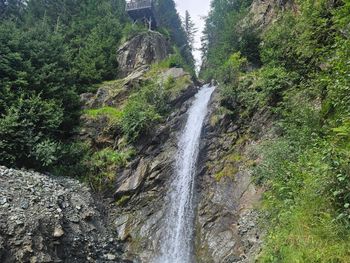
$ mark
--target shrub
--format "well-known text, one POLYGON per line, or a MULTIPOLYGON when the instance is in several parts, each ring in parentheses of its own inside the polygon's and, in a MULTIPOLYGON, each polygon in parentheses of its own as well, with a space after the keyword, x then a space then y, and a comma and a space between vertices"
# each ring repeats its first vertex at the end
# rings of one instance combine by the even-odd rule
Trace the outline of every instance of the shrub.
POLYGON ((219 79, 224 81, 222 82, 226 83, 230 83, 234 85, 238 85, 239 77, 243 69, 247 64, 247 59, 244 57, 242 57, 240 52, 236 52, 232 54, 231 54, 228 60, 224 63, 222 67, 220 67, 219 79))
POLYGON ((140 136, 146 134, 153 129, 155 125, 161 121, 163 116, 167 113, 169 104, 167 104, 169 95, 165 90, 164 86, 151 82, 144 84, 140 90, 132 95, 130 97, 122 112, 122 115, 120 124, 123 132, 127 137, 130 142, 134 141, 140 138, 140 136))
POLYGON ((95 118, 103 116, 107 117, 113 124, 119 123, 122 117, 122 111, 116 108, 108 106, 107 106, 96 109, 90 109, 85 111, 84 113, 88 116, 92 118, 95 118))
POLYGON ((54 165, 50 166, 50 172, 55 175, 62 176, 69 176, 79 178, 83 178, 89 175, 90 171, 89 160, 91 157, 92 151, 90 145, 87 144, 80 141, 76 141, 72 142, 66 142, 59 145, 60 149, 59 154, 57 160, 54 165))
POLYGON ((138 34, 149 31, 148 30, 148 28, 143 25, 139 23, 128 23, 124 26, 123 31, 124 42, 135 36, 138 34))
POLYGON ((264 67, 259 71, 257 80, 255 83, 255 89, 261 94, 263 106, 267 105, 271 106, 275 106, 282 101, 283 97, 283 92, 295 85, 298 75, 292 72, 287 72, 284 68, 280 67, 264 67))
POLYGON ((94 188, 95 190, 99 191, 106 190, 110 187, 112 187, 117 175, 117 169, 126 165, 129 159, 133 154, 133 150, 129 150, 125 152, 118 152, 110 148, 106 148, 92 154, 89 160, 90 174, 86 178, 94 188))
POLYGON ((121 124, 123 132, 131 142, 137 139, 142 135, 145 134, 151 130, 157 122, 161 120, 161 115, 157 111, 156 106, 145 103, 142 100, 136 99, 127 104, 123 111, 122 119, 121 124))
POLYGON ((22 167, 24 166, 41 170, 54 162, 57 158, 56 154, 59 149, 57 142, 54 141, 59 130, 58 130, 63 120, 63 109, 53 101, 48 100, 44 100, 39 96, 32 96, 28 98, 20 98, 6 111, 0 120, 0 163, 4 165, 22 167), (45 145, 49 147, 45 150, 45 145))
POLYGON ((332 141, 330 149, 325 156, 325 159, 329 161, 329 172, 331 176, 332 180, 329 189, 333 196, 333 201, 338 213, 337 220, 340 220, 344 223, 350 228, 350 160, 350 121, 346 120, 341 126, 332 129, 332 141))

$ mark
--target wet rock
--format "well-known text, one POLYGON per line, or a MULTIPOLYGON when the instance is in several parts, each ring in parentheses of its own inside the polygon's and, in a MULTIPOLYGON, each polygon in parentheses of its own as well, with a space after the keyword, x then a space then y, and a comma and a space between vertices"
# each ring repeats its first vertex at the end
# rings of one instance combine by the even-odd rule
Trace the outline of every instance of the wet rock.
MULTIPOLYGON (((254 186, 249 168, 245 166, 244 158, 249 150, 250 144, 249 142, 243 145, 235 146, 240 134, 245 132, 245 126, 234 125, 223 117, 219 123, 221 125, 212 126, 209 122, 206 127, 202 141, 203 148, 199 159, 198 192, 198 212, 196 220, 196 240, 195 249, 197 261, 205 263, 213 263, 253 262, 255 252, 258 250, 261 243, 256 237, 260 235, 260 230, 257 224, 258 214, 253 212, 255 205, 259 202, 261 195, 261 189, 254 186)), ((217 93, 211 107, 211 115, 215 115, 216 111, 219 107, 217 93)), ((264 118, 256 118, 256 125, 262 127, 261 123, 267 123, 264 118)))
POLYGON ((177 95, 178 104, 172 106, 173 111, 167 121, 158 127, 154 127, 154 131, 151 137, 146 138, 138 143, 137 148, 139 152, 134 160, 122 171, 117 179, 115 196, 117 205, 110 211, 110 215, 114 220, 115 231, 119 239, 125 242, 125 258, 139 262, 151 262, 155 254, 159 252, 160 236, 164 225, 163 218, 166 209, 167 195, 166 195, 173 173, 177 141, 178 136, 186 120, 186 113, 191 103, 191 99, 197 90, 193 85, 189 87, 186 87, 183 93, 177 95))

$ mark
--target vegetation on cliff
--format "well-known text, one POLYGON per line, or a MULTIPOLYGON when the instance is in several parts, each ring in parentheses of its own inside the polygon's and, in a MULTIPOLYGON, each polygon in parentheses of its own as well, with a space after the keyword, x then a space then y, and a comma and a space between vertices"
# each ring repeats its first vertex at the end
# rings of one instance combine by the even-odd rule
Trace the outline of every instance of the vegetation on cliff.
POLYGON ((213 0, 212 10, 207 20, 204 50, 207 66, 201 71, 204 77, 218 79, 221 85, 222 106, 231 114, 233 122, 248 120, 261 109, 269 110, 276 120, 274 127, 277 138, 266 140, 260 150, 263 160, 254 167, 257 183, 262 184, 267 190, 264 197, 263 208, 266 213, 265 221, 268 228, 265 244, 259 258, 259 262, 350 262, 349 242, 350 226, 350 175, 349 171, 350 143, 350 98, 349 94, 350 80, 350 36, 349 32, 350 18, 350 7, 348 1, 310 0, 288 1, 284 4, 294 5, 293 10, 276 4, 278 20, 259 33, 258 25, 248 25, 245 20, 249 11, 249 2, 231 1, 224 2, 213 0))
MULTIPOLYGON (((77 140, 76 136, 80 126, 80 118, 83 113, 79 95, 86 92, 94 92, 103 81, 113 80, 117 78, 118 70, 116 51, 119 45, 138 33, 146 30, 140 25, 133 25, 125 12, 125 1, 112 0, 92 1, 74 1, 70 0, 50 1, 32 0, 28 1, 16 0, 0 1, 0 164, 10 167, 22 167, 55 173, 75 176, 85 174, 89 171, 99 171, 99 160, 106 159, 107 164, 110 160, 119 159, 114 154, 108 155, 108 151, 96 154, 89 146, 77 140)), ((188 51, 190 45, 172 0, 159 0, 156 4, 160 22, 159 30, 170 38, 176 54, 168 59, 167 66, 184 66, 193 71, 193 57, 188 51)), ((121 131, 129 138, 136 138, 140 131, 152 125, 154 120, 160 119, 159 113, 162 109, 151 103, 140 102, 145 96, 147 90, 157 89, 156 83, 151 83, 151 87, 142 92, 143 96, 131 100, 117 119, 121 119, 121 131)), ((105 108, 103 112, 114 115, 117 109, 105 108)), ((90 114, 100 114, 103 109, 97 109, 90 114)))

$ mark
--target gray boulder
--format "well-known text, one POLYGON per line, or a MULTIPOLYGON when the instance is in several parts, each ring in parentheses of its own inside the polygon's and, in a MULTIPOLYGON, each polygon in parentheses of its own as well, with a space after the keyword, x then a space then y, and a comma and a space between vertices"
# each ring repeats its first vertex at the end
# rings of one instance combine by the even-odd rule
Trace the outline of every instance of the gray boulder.
POLYGON ((171 52, 171 47, 167 39, 161 34, 153 31, 149 31, 137 35, 125 43, 118 49, 117 54, 117 59, 119 66, 119 73, 120 77, 125 77, 139 68, 146 65, 150 65, 153 63, 158 62, 165 59, 171 52))

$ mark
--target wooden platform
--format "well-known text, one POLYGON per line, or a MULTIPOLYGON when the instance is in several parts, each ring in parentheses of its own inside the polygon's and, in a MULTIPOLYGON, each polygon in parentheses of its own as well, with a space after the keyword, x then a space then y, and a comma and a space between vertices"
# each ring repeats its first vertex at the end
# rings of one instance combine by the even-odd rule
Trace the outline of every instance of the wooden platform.
POLYGON ((134 0, 126 3, 126 10, 129 15, 134 21, 134 22, 138 21, 142 22, 150 24, 149 25, 150 29, 155 29, 157 26, 157 22, 154 9, 153 2, 152 0, 134 0))

